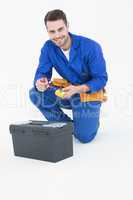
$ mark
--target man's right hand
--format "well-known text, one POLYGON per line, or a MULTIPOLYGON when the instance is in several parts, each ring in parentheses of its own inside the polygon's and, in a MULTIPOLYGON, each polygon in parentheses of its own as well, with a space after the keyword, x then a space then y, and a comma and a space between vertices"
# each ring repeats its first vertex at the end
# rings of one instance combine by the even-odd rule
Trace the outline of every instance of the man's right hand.
POLYGON ((35 84, 38 91, 43 92, 49 88, 50 87, 48 81, 49 80, 45 77, 41 77, 43 78, 37 80, 35 84))

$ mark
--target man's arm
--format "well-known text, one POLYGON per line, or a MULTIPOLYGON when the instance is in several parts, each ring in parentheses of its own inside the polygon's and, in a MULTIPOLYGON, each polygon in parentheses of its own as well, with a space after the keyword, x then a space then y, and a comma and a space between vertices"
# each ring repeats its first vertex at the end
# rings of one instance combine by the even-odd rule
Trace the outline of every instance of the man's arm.
POLYGON ((76 85, 71 85, 63 89, 64 93, 65 91, 64 98, 69 98, 73 95, 77 93, 83 93, 85 92, 90 93, 94 93, 100 90, 105 86, 108 79, 107 73, 106 70, 106 64, 103 55, 102 50, 99 44, 95 42, 94 42, 92 46, 91 50, 89 50, 87 57, 88 62, 87 63, 89 69, 90 75, 93 78, 87 82, 81 85, 75 86, 76 85))
POLYGON ((99 44, 95 42, 94 43, 92 47, 92 48, 88 54, 88 66, 90 73, 90 74, 92 78, 87 82, 84 84, 87 85, 89 87, 89 91, 87 92, 92 93, 93 93, 98 91, 102 89, 105 86, 108 79, 108 76, 106 70, 106 65, 103 55, 102 50, 99 44))
POLYGON ((43 47, 42 46, 41 53, 39 59, 39 64, 35 74, 34 81, 34 85, 36 88, 36 84, 37 80, 38 80, 44 77, 47 77, 48 80, 50 80, 52 76, 52 68, 53 66, 50 60, 49 55, 49 50, 47 42, 46 42, 43 47))

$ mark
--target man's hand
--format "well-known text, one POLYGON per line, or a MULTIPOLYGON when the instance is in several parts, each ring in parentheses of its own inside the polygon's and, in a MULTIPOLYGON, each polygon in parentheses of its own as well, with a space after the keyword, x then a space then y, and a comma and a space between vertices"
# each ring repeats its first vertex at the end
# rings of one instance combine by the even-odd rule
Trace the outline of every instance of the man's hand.
POLYGON ((64 94, 63 98, 67 98, 68 99, 72 97, 70 96, 73 96, 75 94, 89 91, 90 87, 89 89, 89 86, 85 85, 73 86, 75 85, 71 85, 62 89, 64 93, 64 94))
POLYGON ((37 80, 35 85, 36 85, 37 90, 41 92, 45 91, 46 90, 50 87, 48 81, 46 77, 44 77, 42 78, 37 80))

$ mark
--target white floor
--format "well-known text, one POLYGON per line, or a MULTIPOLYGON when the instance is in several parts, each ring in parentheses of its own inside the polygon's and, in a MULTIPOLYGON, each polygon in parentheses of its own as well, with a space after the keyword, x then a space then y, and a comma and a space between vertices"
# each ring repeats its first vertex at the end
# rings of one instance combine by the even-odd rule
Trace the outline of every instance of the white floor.
POLYGON ((34 200, 39 199, 53 200, 54 199, 60 200, 77 199, 87 199, 96 200, 100 199, 105 200, 118 200, 133 199, 132 187, 133 177, 133 154, 132 156, 133 149, 132 118, 128 117, 126 121, 122 115, 119 119, 117 117, 112 115, 106 117, 104 113, 101 117, 101 126, 95 140, 89 144, 82 144, 73 138, 74 156, 72 157, 56 163, 52 163, 23 158, 14 156, 13 151, 12 139, 9 130, 10 119, 7 123, 6 119, 1 120, 0 143, 0 186, 1 190, 0 195, 2 200, 9 199, 19 200, 30 199, 34 200))

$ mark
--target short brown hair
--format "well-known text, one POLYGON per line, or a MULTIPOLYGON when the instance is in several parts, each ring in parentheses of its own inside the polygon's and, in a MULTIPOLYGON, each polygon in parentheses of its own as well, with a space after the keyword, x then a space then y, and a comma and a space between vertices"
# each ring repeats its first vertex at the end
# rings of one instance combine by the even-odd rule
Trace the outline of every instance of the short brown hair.
POLYGON ((50 11, 45 15, 44 22, 46 27, 47 21, 54 21, 62 19, 67 26, 67 19, 65 14, 62 10, 56 9, 54 10, 50 11))

